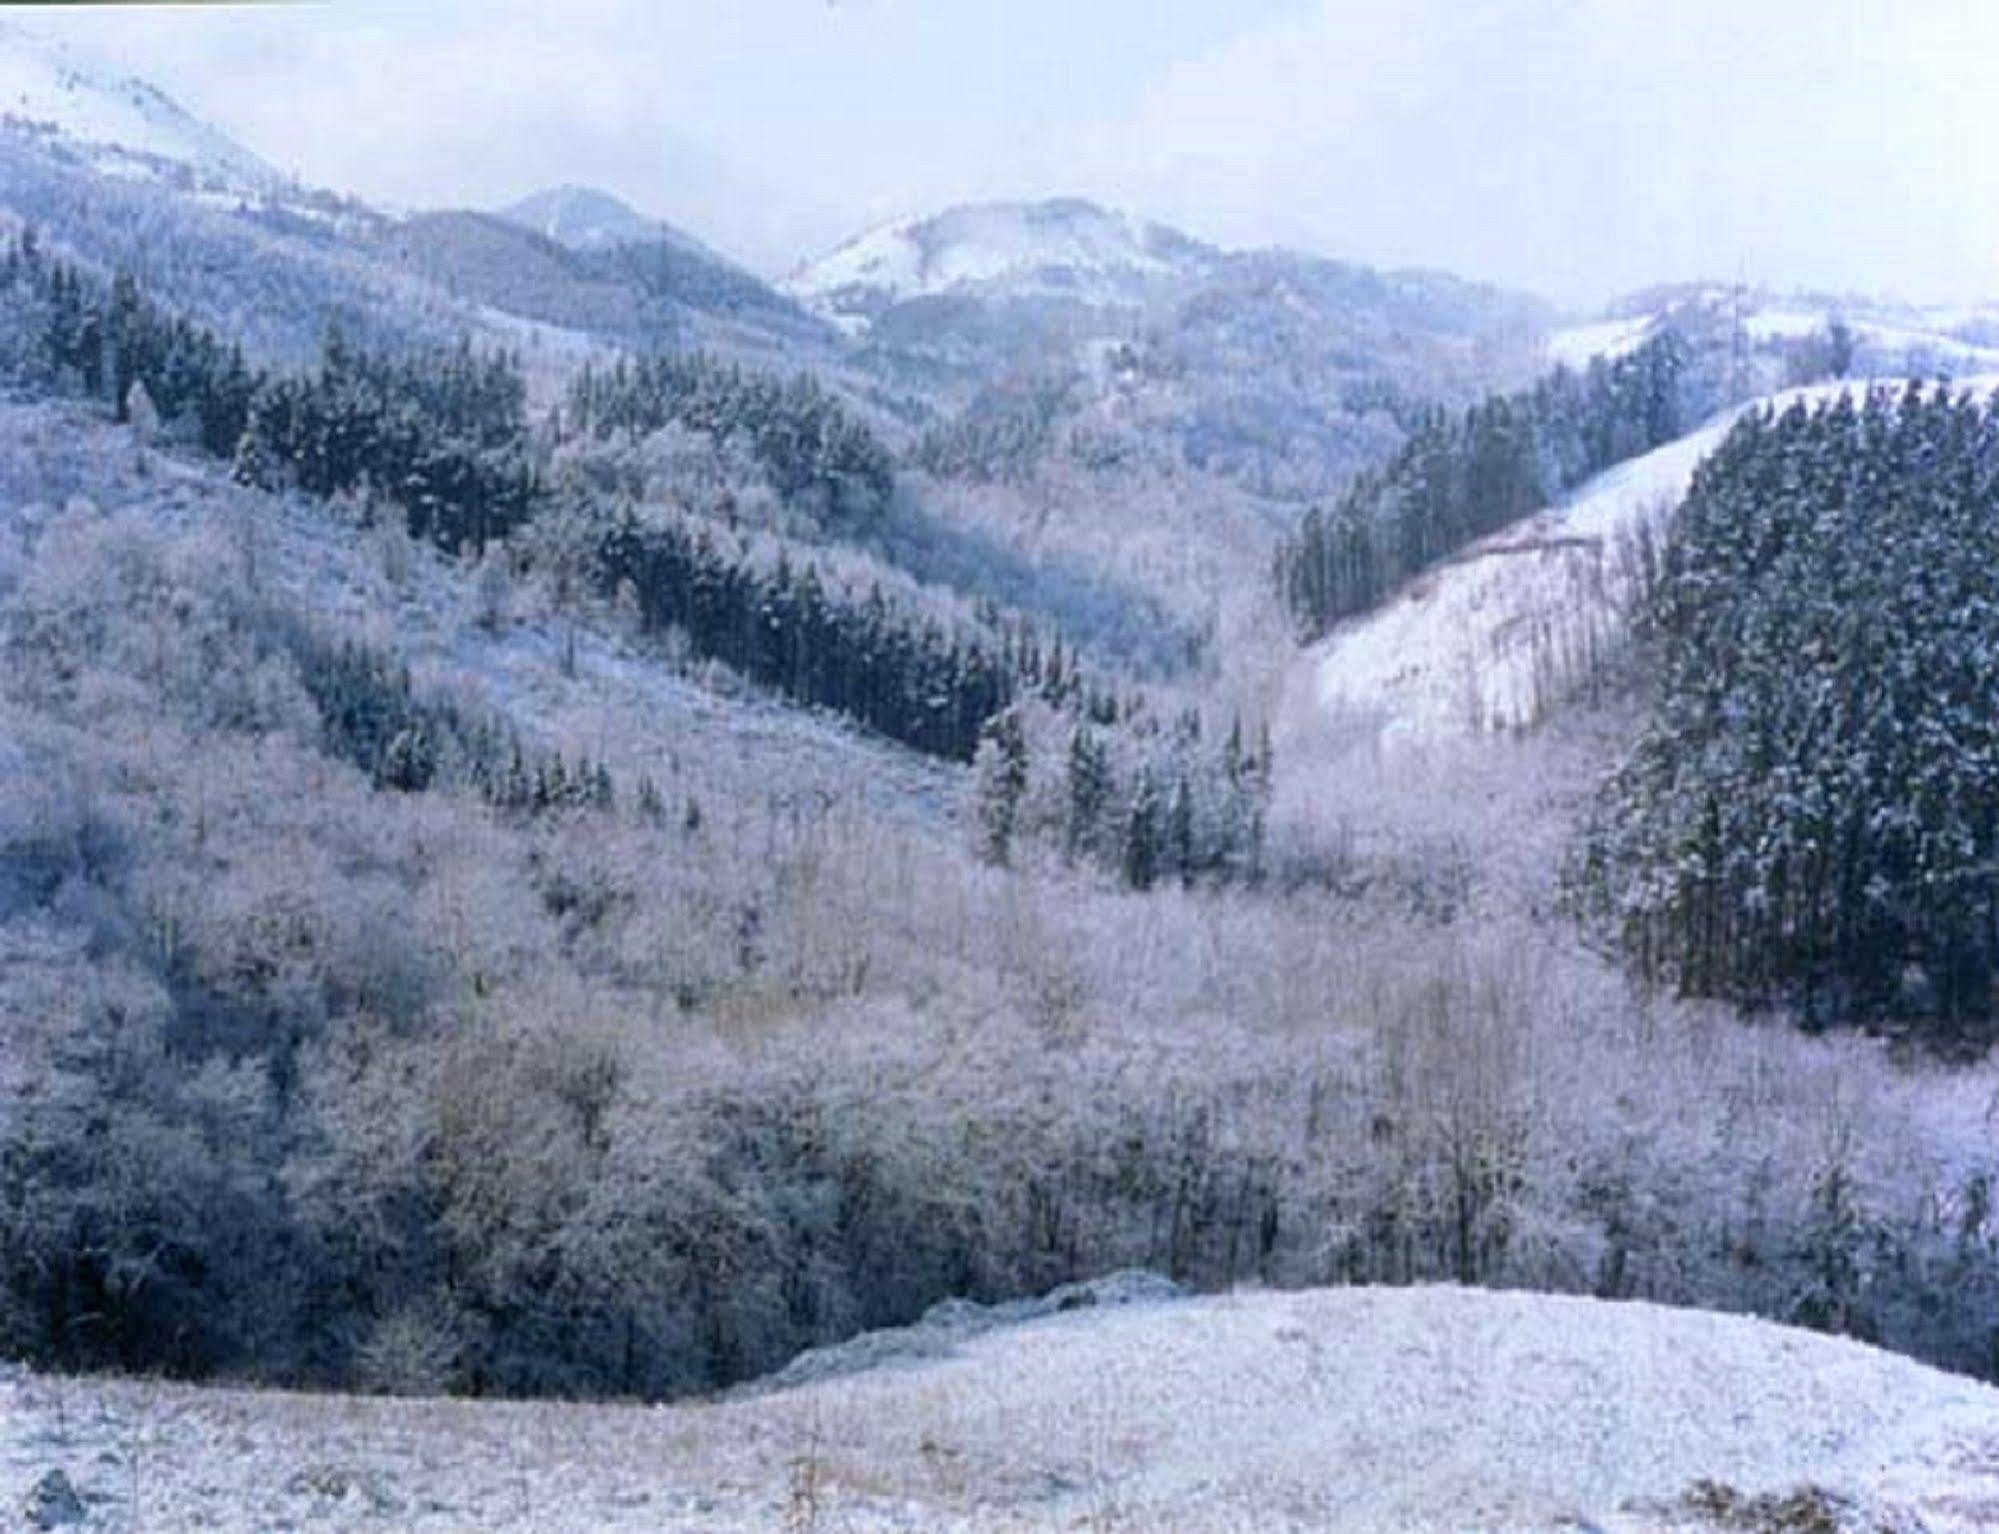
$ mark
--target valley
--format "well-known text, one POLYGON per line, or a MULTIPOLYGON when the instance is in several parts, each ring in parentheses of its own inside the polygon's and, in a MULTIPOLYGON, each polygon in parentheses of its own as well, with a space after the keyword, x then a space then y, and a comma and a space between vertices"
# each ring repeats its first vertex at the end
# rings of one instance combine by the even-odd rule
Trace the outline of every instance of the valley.
POLYGON ((1210 240, 1076 195, 972 201, 888 222, 776 275, 581 181, 489 205, 394 209, 301 183, 155 89, 7 23, 0 48, 0 1508, 38 1528, 1599 1530, 1603 1534, 1966 1534, 1999 1521, 1999 1063, 1990 1051, 1999 889, 1999 602, 1979 550, 1999 503, 1998 310, 1792 287, 1670 283, 1575 313, 1487 281, 1210 240))

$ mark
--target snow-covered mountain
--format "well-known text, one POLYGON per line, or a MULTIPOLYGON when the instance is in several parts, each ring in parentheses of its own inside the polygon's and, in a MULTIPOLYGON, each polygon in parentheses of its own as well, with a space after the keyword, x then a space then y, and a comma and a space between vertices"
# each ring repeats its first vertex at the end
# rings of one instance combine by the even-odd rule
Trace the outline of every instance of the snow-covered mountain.
POLYGON ((616 196, 595 188, 567 184, 543 190, 495 211, 499 217, 574 250, 597 251, 633 244, 661 242, 710 261, 727 263, 727 259, 699 239, 665 221, 644 215, 616 196))
POLYGON ((210 125, 199 120, 153 85, 108 71, 12 23, 0 22, 0 127, 77 149, 98 168, 113 174, 149 176, 178 169, 202 189, 258 194, 278 189, 286 180, 273 167, 210 125))
POLYGON ((931 216, 905 220, 870 231, 799 270, 781 285, 794 297, 851 326, 864 325, 879 311, 901 301, 959 291, 1084 298, 1103 302, 1160 281, 1198 277, 1214 268, 1221 253, 1164 225, 1073 197, 1031 202, 997 202, 959 206, 931 216))

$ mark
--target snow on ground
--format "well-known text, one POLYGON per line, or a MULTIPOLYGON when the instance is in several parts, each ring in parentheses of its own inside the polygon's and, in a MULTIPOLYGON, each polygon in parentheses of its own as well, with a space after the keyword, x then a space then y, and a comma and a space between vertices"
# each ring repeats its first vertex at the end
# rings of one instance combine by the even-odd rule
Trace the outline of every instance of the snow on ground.
MULTIPOLYGON (((1926 376, 1945 371, 1968 373, 1999 371, 1999 348, 1966 337, 1990 332, 1996 323, 1992 312, 1979 308, 1819 302, 1795 298, 1787 300, 1760 300, 1747 305, 1741 317, 1744 334, 1755 345, 1797 342, 1826 333, 1833 318, 1843 319, 1855 343, 1863 366, 1875 373, 1926 376)), ((1631 352, 1651 336, 1668 315, 1665 311, 1567 326, 1551 333, 1544 347, 1547 363, 1582 370, 1595 356, 1610 360, 1631 352)), ((1726 318, 1735 299, 1729 291, 1718 289, 1678 296, 1679 303, 1726 318)))
POLYGON ((1999 347, 1977 345, 1935 330, 1863 321, 1852 326, 1863 360, 1871 353, 1887 358, 1903 357, 1905 370, 1922 373, 1951 372, 1989 372, 1999 369, 1999 347))
POLYGON ((198 120, 152 86, 102 70, 67 49, 8 23, 0 23, 0 118, 35 127, 51 127, 75 143, 112 149, 109 170, 123 163, 128 170, 134 165, 130 152, 187 165, 199 175, 238 190, 274 190, 282 179, 271 167, 215 129, 198 120))
POLYGON ((1959 1533, 1999 1528, 1999 1391, 1860 1345, 1734 1317, 1644 1305, 1440 1288, 1263 1293, 1076 1309, 965 1335, 952 1351, 764 1394, 666 1407, 413 1402, 259 1393, 0 1372, 0 1509, 18 1510, 50 1472, 63 1471, 100 1529, 605 1531, 871 1530, 1394 1531, 1638 1534, 1731 1529, 1959 1533), (1742 1511, 1781 1499, 1830 1521, 1747 1521, 1742 1511))
POLYGON ((1546 353, 1550 365, 1564 365, 1576 371, 1586 367, 1591 359, 1600 356, 1608 360, 1628 354, 1649 338, 1657 324, 1656 316, 1640 316, 1566 327, 1553 332, 1546 343, 1546 353))
MULTIPOLYGON (((1542 718, 1620 635, 1634 588, 1634 543, 1648 528, 1656 534, 1684 495, 1697 465, 1718 445, 1740 412, 1732 410, 1676 441, 1591 479, 1567 500, 1489 536, 1418 577, 1381 607, 1342 624, 1306 654, 1291 682, 1286 712, 1354 743, 1376 740, 1386 747, 1523 728, 1542 718)), ((1820 403, 1870 385, 1853 381, 1791 390, 1756 403, 1784 408, 1797 401, 1820 403)), ((1999 381, 1985 376, 1959 385, 1983 393, 1999 381)))
MULTIPOLYGON (((1999 347, 1979 345, 1951 332, 1955 328, 1976 323, 1976 315, 1962 310, 1914 309, 1887 315, 1846 317, 1845 321, 1863 362, 1882 372, 1893 368, 1927 375, 1942 371, 1989 372, 1999 369, 1999 347)), ((1825 311, 1780 307, 1758 310, 1745 316, 1743 327, 1752 341, 1800 340, 1827 331, 1831 320, 1825 311)))

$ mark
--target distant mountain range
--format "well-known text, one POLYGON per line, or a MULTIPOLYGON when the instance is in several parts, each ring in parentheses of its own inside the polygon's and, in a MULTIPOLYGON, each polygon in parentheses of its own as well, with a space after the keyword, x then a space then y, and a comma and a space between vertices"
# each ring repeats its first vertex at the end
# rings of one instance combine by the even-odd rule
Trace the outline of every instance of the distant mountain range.
POLYGON ((1549 364, 1626 350, 1666 322, 1706 331, 1709 346, 1737 317, 1768 388, 1782 385, 1794 351, 1825 346, 1830 318, 1843 317, 1868 368, 1982 369, 1999 360, 1999 311, 1943 311, 1762 293, 1744 306, 1729 289, 1687 286, 1635 295, 1590 322, 1561 327, 1539 300, 1434 272, 1384 272, 1289 250, 1229 251, 1150 219, 1076 198, 966 204, 864 233, 773 285, 683 229, 589 185, 558 185, 497 209, 393 213, 299 184, 156 90, 0 23, 0 211, 49 226, 74 254, 103 267, 141 270, 164 298, 224 326, 276 358, 308 356, 331 313, 374 335, 471 336, 532 348, 553 386, 586 357, 617 349, 700 348, 775 372, 814 370, 936 473, 985 482, 1072 471, 1216 478, 1276 506, 1323 496, 1391 449, 1421 412, 1521 382, 1549 364))

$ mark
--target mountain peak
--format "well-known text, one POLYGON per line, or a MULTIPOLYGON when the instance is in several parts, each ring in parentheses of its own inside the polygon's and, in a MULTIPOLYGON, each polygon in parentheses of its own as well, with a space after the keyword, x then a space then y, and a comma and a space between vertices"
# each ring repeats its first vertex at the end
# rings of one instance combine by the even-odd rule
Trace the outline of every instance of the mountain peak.
POLYGON ((784 285, 795 297, 850 314, 905 299, 972 287, 1009 286, 1037 292, 1070 292, 1191 274, 1210 265, 1219 253, 1164 225, 1073 196, 1031 201, 1001 201, 967 204, 881 226, 800 269, 784 285))
POLYGON ((572 249, 592 251, 623 245, 663 242, 712 262, 733 267, 733 263, 700 240, 662 220, 646 216, 615 195, 602 189, 566 182, 532 194, 496 211, 497 216, 572 249))
POLYGON ((569 247, 589 247, 655 237, 660 226, 611 193, 570 182, 531 194, 497 211, 499 216, 569 247))
POLYGON ((285 180, 273 167, 182 107, 155 86, 91 63, 68 48, 11 23, 0 22, 0 126, 38 136, 55 137, 87 150, 95 160, 148 168, 163 160, 187 169, 198 179, 233 191, 263 193, 277 188, 285 180))

